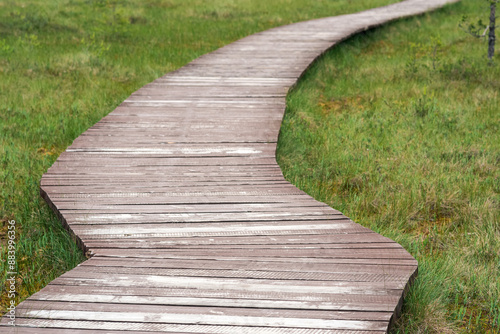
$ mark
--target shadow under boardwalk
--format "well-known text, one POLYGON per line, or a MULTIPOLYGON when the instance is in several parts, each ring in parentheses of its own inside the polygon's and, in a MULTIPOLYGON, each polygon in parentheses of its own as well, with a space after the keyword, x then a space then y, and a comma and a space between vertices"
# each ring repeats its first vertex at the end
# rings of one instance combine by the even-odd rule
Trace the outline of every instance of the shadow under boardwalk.
POLYGON ((226 46, 152 82, 134 93, 115 110, 75 140, 43 177, 41 183, 42 195, 92 258, 56 279, 17 307, 16 327, 9 327, 7 317, 2 320, 2 332, 23 333, 114 333, 122 331, 133 333, 301 333, 385 333, 394 315, 398 312, 405 289, 416 273, 418 263, 400 245, 355 223, 338 211, 318 202, 286 181, 275 159, 276 143, 285 107, 285 94, 313 60, 333 45, 353 34, 394 19, 427 11, 455 0, 411 0, 355 14, 314 20, 276 28, 250 36, 226 46))

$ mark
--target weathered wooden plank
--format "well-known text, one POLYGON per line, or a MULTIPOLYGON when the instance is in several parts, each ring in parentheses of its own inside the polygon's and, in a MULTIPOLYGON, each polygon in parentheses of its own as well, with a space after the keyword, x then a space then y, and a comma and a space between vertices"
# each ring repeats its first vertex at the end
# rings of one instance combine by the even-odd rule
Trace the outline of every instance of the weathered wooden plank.
POLYGON ((333 223, 330 220, 323 224, 319 222, 312 223, 311 221, 305 222, 298 220, 296 221, 289 221, 279 224, 275 221, 263 221, 258 224, 250 224, 250 222, 238 224, 229 222, 225 224, 210 223, 202 224, 191 223, 153 224, 146 223, 137 225, 129 224, 95 224, 91 225, 79 224, 74 224, 72 228, 88 238, 92 236, 96 238, 115 235, 123 235, 125 238, 127 234, 134 235, 141 234, 158 235, 158 237, 187 237, 218 236, 275 235, 320 234, 357 233, 366 231, 366 228, 353 224, 349 221, 343 220, 333 223))
POLYGON ((265 271, 240 270, 214 269, 180 269, 150 268, 134 267, 136 268, 120 267, 87 266, 85 271, 90 273, 113 274, 136 275, 153 275, 175 277, 206 277, 229 278, 256 279, 296 280, 319 281, 332 281, 357 282, 384 282, 386 288, 393 289, 400 287, 402 282, 405 285, 410 276, 407 272, 401 273, 332 273, 288 271, 289 272, 273 271, 269 270, 265 271))
POLYGON ((278 208, 271 208, 265 209, 254 207, 256 210, 250 210, 219 208, 215 205, 210 206, 206 205, 200 210, 190 210, 190 208, 165 210, 165 208, 138 211, 128 212, 124 209, 118 211, 109 209, 105 210, 65 210, 65 216, 68 220, 84 222, 106 221, 119 222, 124 222, 131 220, 150 222, 177 221, 175 222, 192 221, 196 222, 211 221, 231 221, 250 220, 254 221, 267 220, 277 221, 284 220, 289 220, 338 219, 341 214, 339 211, 330 208, 318 207, 308 207, 308 212, 304 212, 304 209, 299 207, 290 207, 285 210, 278 208))
MULTIPOLYGON (((255 334, 274 334, 278 331, 276 327, 262 327, 258 325, 247 326, 207 325, 197 324, 193 325, 189 324, 168 324, 119 321, 104 321, 64 320, 26 319, 20 318, 15 322, 20 326, 26 326, 37 327, 32 333, 36 333, 38 327, 50 327, 58 333, 63 333, 69 329, 74 330, 74 328, 81 329, 88 329, 128 331, 142 331, 168 333, 179 334, 177 333, 218 334, 250 333, 255 334)), ((286 327, 286 333, 293 334, 376 334, 385 333, 385 331, 346 330, 309 328, 298 328, 286 327)))
MULTIPOLYGON (((233 204, 266 203, 285 203, 293 201, 303 201, 307 203, 307 195, 286 195, 282 193, 277 196, 252 192, 250 194, 223 192, 217 195, 213 195, 213 193, 189 193, 184 196, 177 195, 173 197, 168 193, 162 193, 158 192, 152 193, 139 193, 135 192, 136 196, 129 196, 125 194, 109 194, 109 196, 104 196, 104 194, 83 194, 79 195, 75 194, 63 195, 59 197, 54 194, 50 196, 51 200, 56 204, 63 203, 82 203, 85 205, 94 203, 111 204, 202 204, 207 203, 218 204, 222 203, 233 204)), ((44 193, 47 198, 48 196, 44 193)))
MULTIPOLYGON (((132 136, 141 133, 146 134, 150 131, 154 136, 166 135, 170 134, 166 131, 189 131, 194 133, 195 130, 202 131, 212 131, 217 136, 217 129, 221 132, 233 129, 243 129, 243 126, 246 126, 247 131, 255 131, 255 127, 264 127, 261 131, 272 131, 281 125, 281 120, 277 117, 261 117, 261 119, 250 124, 246 124, 246 118, 236 118, 235 115, 234 122, 227 124, 221 123, 221 119, 209 117, 212 123, 203 121, 199 123, 195 123, 188 126, 180 126, 174 122, 156 121, 152 120, 148 121, 138 118, 134 121, 127 122, 114 122, 110 121, 94 124, 87 132, 81 135, 87 136, 108 135, 114 135, 114 131, 122 132, 123 135, 128 136, 127 131, 129 131, 132 136)), ((214 139, 214 143, 220 143, 220 140, 214 139)), ((224 140, 229 143, 231 138, 224 140)), ((131 118, 137 118, 134 116, 127 116, 131 118)), ((121 118, 126 116, 119 115, 121 118)), ((178 134, 174 132, 173 136, 178 134)))
MULTIPOLYGON (((149 138, 154 142, 162 143, 165 141, 172 143, 177 143, 181 142, 186 143, 206 143, 207 145, 214 142, 223 140, 229 136, 232 137, 226 142, 237 143, 273 143, 277 142, 277 134, 278 130, 274 131, 272 128, 255 131, 259 126, 255 126, 254 129, 242 125, 220 129, 204 129, 201 126, 197 129, 167 129, 161 124, 150 125, 146 124, 135 124, 133 128, 108 126, 103 129, 114 134, 109 136, 103 133, 96 133, 94 128, 87 134, 81 137, 81 142, 85 142, 88 144, 107 143, 106 139, 110 139, 109 143, 118 141, 120 137, 125 136, 138 139, 137 140, 149 138), (235 136, 231 135, 235 131, 239 131, 235 136), (151 127, 151 133, 147 132, 148 127, 151 127), (155 129, 161 129, 156 132, 155 129)), ((279 129, 278 124, 273 128, 279 129)), ((98 127, 101 132, 103 127, 98 127)), ((260 128, 266 125, 262 124, 260 128)))
POLYGON ((202 277, 182 276, 173 276, 129 274, 95 273, 83 270, 73 270, 54 280, 54 284, 68 284, 69 280, 74 285, 96 285, 122 287, 130 286, 147 288, 149 287, 187 289, 205 289, 216 290, 223 286, 224 290, 231 291, 276 292, 301 293, 371 295, 375 296, 384 295, 399 295, 407 282, 367 282, 331 281, 289 280, 249 278, 202 277))
MULTIPOLYGON (((111 303, 120 304, 153 305, 187 306, 196 305, 202 307, 227 307, 273 309, 282 309, 340 311, 349 311, 358 312, 362 311, 393 312, 393 306, 397 301, 397 297, 387 296, 390 301, 383 303, 379 300, 371 303, 360 297, 358 302, 342 299, 343 295, 337 295, 335 299, 330 296, 331 301, 320 301, 312 302, 310 297, 307 301, 286 300, 286 294, 280 294, 279 299, 273 300, 262 299, 242 298, 243 292, 236 295, 227 296, 216 298, 217 291, 197 291, 200 293, 177 289, 150 289, 138 288, 130 291, 134 295, 122 295, 125 290, 105 287, 92 288, 93 292, 89 293, 77 286, 66 286, 62 288, 58 286, 51 286, 52 289, 46 290, 33 296, 32 300, 47 301, 59 301, 89 303, 111 303), (167 293, 166 297, 161 296, 163 291, 173 291, 173 293, 167 293), (204 298, 199 295, 209 295, 212 297, 204 298), (181 296, 176 297, 170 294, 181 296)), ((271 298, 267 293, 259 295, 265 298, 271 298)), ((253 293, 251 297, 258 297, 258 293, 253 293)))
POLYGON ((107 116, 138 116, 142 117, 157 116, 161 116, 173 122, 178 121, 186 126, 190 126, 188 121, 190 117, 196 117, 197 122, 219 120, 227 120, 231 122, 242 119, 242 120, 257 121, 264 119, 282 119, 285 106, 278 108, 271 106, 250 104, 246 106, 239 104, 223 104, 212 106, 208 105, 198 106, 194 104, 187 106, 181 106, 173 105, 165 107, 156 107, 134 106, 127 103, 120 105, 112 112, 107 116))
MULTIPOLYGON (((57 318, 60 312, 70 311, 74 312, 111 313, 119 312, 134 317, 137 313, 150 314, 150 318, 143 321, 173 323, 191 322, 190 318, 197 316, 202 320, 206 314, 208 309, 197 305, 189 306, 157 305, 142 305, 139 311, 136 305, 124 303, 75 303, 59 301, 27 301, 19 311, 21 317, 25 311, 31 314, 30 309, 39 309, 44 306, 47 311, 46 316, 57 318)), ((310 310, 278 309, 269 308, 263 309, 255 308, 217 307, 213 307, 210 313, 217 316, 215 318, 209 317, 204 321, 200 320, 208 324, 223 324, 218 321, 225 322, 226 325, 242 325, 235 317, 260 317, 268 326, 272 326, 273 318, 283 320, 287 319, 291 322, 295 319, 306 318, 310 320, 333 320, 388 321, 391 315, 389 312, 367 312, 310 310)), ((113 320, 108 318, 104 319, 96 315, 96 320, 113 320)), ((34 317, 44 317, 44 315, 38 315, 34 317)), ((305 326, 295 326, 298 327, 307 327, 305 326)), ((134 319, 127 319, 130 321, 134 319)))
POLYGON ((370 247, 370 245, 385 244, 397 245, 387 238, 372 232, 366 231, 366 233, 326 235, 308 235, 286 236, 271 236, 231 237, 179 238, 173 239, 151 238, 146 240, 140 239, 131 240, 113 239, 91 242, 96 247, 102 244, 106 244, 110 246, 119 247, 123 244, 131 248, 135 248, 147 245, 159 248, 181 246, 235 246, 246 246, 265 245, 278 247, 284 245, 292 248, 296 245, 305 247, 307 246, 322 247, 327 245, 330 247, 370 247))
MULTIPOLYGON (((276 168, 275 165, 268 164, 270 157, 266 157, 240 156, 241 162, 234 161, 236 156, 187 156, 183 157, 179 156, 171 156, 164 154, 161 150, 151 151, 144 150, 146 154, 137 154, 136 158, 145 158, 158 159, 157 169, 161 172, 175 174, 182 178, 193 178, 196 182, 197 178, 206 176, 206 179, 211 179, 218 176, 220 180, 230 180, 237 176, 242 176, 251 175, 254 177, 282 176, 281 170, 276 168), (196 160, 201 163, 208 162, 204 165, 195 165, 196 160), (227 174, 227 179, 223 179, 226 172, 227 174), (186 159, 183 165, 181 159, 186 159), (229 164, 222 164, 225 160, 229 164)), ((50 173, 46 177, 74 177, 79 174, 86 174, 93 169, 94 174, 87 177, 99 177, 98 174, 109 174, 109 168, 101 172, 97 169, 98 165, 82 166, 80 173, 78 166, 66 166, 64 161, 53 166, 49 169, 50 173)), ((123 159, 135 159, 126 153, 126 148, 114 148, 101 151, 93 148, 86 149, 75 149, 74 152, 81 152, 89 157, 101 155, 103 159, 109 161, 114 159, 118 162, 127 162, 123 159)), ((146 164, 137 168, 126 166, 116 166, 116 173, 108 176, 108 178, 112 178, 116 177, 117 179, 128 178, 129 173, 133 173, 139 177, 155 174, 154 164, 146 164)), ((159 180, 171 180, 166 177, 159 180)), ((103 169, 110 166, 103 165, 103 169)), ((181 182, 178 186, 182 186, 181 182)))
MULTIPOLYGON (((160 141, 158 142, 130 142, 125 138, 121 138, 122 141, 110 142, 102 147, 96 147, 94 151, 106 151, 110 148, 123 146, 132 148, 136 146, 136 150, 128 150, 141 153, 145 152, 149 153, 151 151, 174 156, 176 155, 183 156, 194 155, 199 157, 208 156, 223 156, 227 155, 236 156, 246 156, 257 155, 261 157, 265 156, 274 157, 275 145, 255 144, 246 144, 246 145, 227 143, 215 143, 211 145, 204 144, 178 144, 160 141), (140 149, 144 144, 149 144, 151 147, 140 149)), ((76 152, 78 148, 83 148, 83 145, 72 144, 67 152, 76 152)), ((91 138, 84 137, 83 141, 91 138)))
MULTIPOLYGON (((252 179, 247 181, 219 182, 205 182, 207 181, 191 182, 187 181, 186 186, 193 188, 197 188, 201 189, 205 186, 229 186, 233 187, 242 186, 267 186, 275 184, 280 185, 285 184, 285 181, 281 180, 254 180, 252 179)), ((135 190, 147 187, 150 189, 168 191, 168 188, 177 187, 173 180, 154 183, 156 182, 146 179, 142 181, 134 181, 128 182, 125 180, 115 180, 109 183, 108 187, 116 186, 117 187, 121 186, 123 190, 125 187, 129 190, 135 189, 135 190)), ((98 188, 102 185, 103 181, 92 180, 88 181, 84 179, 75 180, 75 186, 81 186, 94 188, 98 188)), ((66 180, 54 180, 50 181, 44 180, 44 186, 49 186, 55 189, 59 188, 63 189, 65 187, 64 182, 68 182, 67 178, 66 180)), ((307 202, 303 201, 304 202, 296 205, 304 204, 304 206, 320 206, 316 204, 307 205, 307 202)), ((290 206, 294 206, 291 203, 290 206)))
POLYGON ((268 207, 258 207, 261 205, 256 205, 252 207, 248 207, 226 206, 215 204, 216 205, 194 206, 187 207, 173 206, 166 207, 160 205, 139 207, 133 206, 125 206, 118 208, 96 208, 92 206, 76 209, 60 209, 66 214, 81 216, 86 213, 91 220, 93 215, 140 214, 145 214, 149 215, 154 214, 201 214, 205 215, 217 213, 222 214, 233 214, 238 218, 242 217, 240 214, 247 215, 246 211, 251 211, 254 213, 266 213, 267 216, 273 213, 280 217, 282 212, 286 211, 286 215, 305 215, 304 208, 307 208, 311 211, 306 215, 329 215, 333 213, 330 210, 326 211, 321 206, 305 205, 301 207, 278 206, 274 208, 268 207))
MULTIPOLYGON (((217 288, 198 288, 194 289, 178 287, 142 287, 132 286, 125 289, 120 286, 109 285, 106 281, 103 285, 91 278, 87 279, 59 278, 57 282, 47 286, 33 296, 33 300, 63 300, 69 295, 80 295, 82 299, 86 295, 108 295, 116 297, 116 303, 122 303, 135 304, 124 298, 121 302, 119 297, 135 297, 144 296, 150 300, 145 304, 160 305, 177 305, 172 301, 162 302, 164 297, 175 298, 179 304, 183 303, 183 298, 196 298, 202 303, 204 299, 207 304, 211 300, 220 304, 219 300, 231 299, 245 303, 250 301, 263 303, 268 302, 291 302, 291 304, 281 308, 293 308, 298 309, 302 307, 299 302, 309 302, 309 308, 330 309, 349 311, 368 311, 372 310, 385 312, 393 309, 400 297, 396 295, 387 294, 383 295, 357 294, 337 294, 333 292, 323 293, 303 292, 299 290, 291 292, 269 291, 244 291, 228 290, 217 288), (160 303, 155 302, 154 297, 162 299, 157 299, 160 303)), ((195 303, 183 306, 199 305, 195 303)))
POLYGON ((170 259, 166 261, 151 259, 123 258, 94 257, 91 261, 87 261, 80 266, 93 267, 102 267, 115 268, 118 270, 129 270, 132 268, 142 268, 153 269, 157 268, 172 269, 184 269, 225 270, 229 275, 236 271, 246 270, 266 274, 270 272, 274 273, 279 272, 280 274, 289 273, 306 273, 312 275, 312 273, 327 274, 354 274, 359 276, 368 274, 374 276, 382 277, 382 281, 392 279, 389 277, 404 277, 407 281, 409 274, 416 270, 416 265, 411 268, 407 266, 392 264, 376 264, 372 265, 362 264, 357 264, 327 263, 315 262, 317 263, 303 263, 291 267, 289 262, 265 261, 221 260, 200 260, 170 259))
POLYGON ((215 244, 220 249, 231 249, 252 250, 256 248, 269 250, 286 248, 287 249, 295 249, 299 250, 306 249, 369 249, 374 251, 378 249, 388 249, 401 248, 397 244, 391 243, 356 243, 352 244, 348 243, 333 244, 327 243, 322 243, 317 245, 309 244, 294 244, 290 245, 274 244, 269 244, 247 245, 245 244, 241 245, 237 244, 233 245, 221 244, 218 245, 214 243, 201 245, 196 243, 192 244, 187 242, 183 244, 173 245, 167 245, 160 242, 155 243, 148 240, 141 240, 144 242, 140 243, 134 242, 128 243, 124 240, 119 242, 114 242, 109 240, 91 243, 93 248, 125 248, 130 249, 134 248, 139 249, 185 249, 196 249, 200 250, 213 248, 215 244))
POLYGON ((319 258, 291 257, 253 257, 245 256, 237 257, 233 255, 232 257, 228 256, 191 255, 187 254, 186 255, 163 252, 163 253, 157 252, 153 250, 129 250, 108 248, 96 250, 95 256, 103 257, 126 258, 159 259, 177 259, 194 260, 237 261, 277 262, 286 262, 292 265, 298 265, 304 263, 326 263, 330 265, 341 264, 379 265, 385 266, 390 265, 400 265, 409 266, 408 271, 413 274, 417 263, 414 259, 409 257, 402 259, 390 258, 386 259, 382 258, 359 258, 323 257, 319 258))
MULTIPOLYGON (((195 177, 205 177, 209 178, 227 175, 228 177, 243 176, 255 176, 259 177, 282 176, 281 170, 275 168, 271 166, 253 165, 247 165, 243 164, 238 166, 206 166, 202 167, 194 165, 176 166, 160 166, 162 171, 156 171, 152 168, 143 168, 132 170, 122 170, 118 175, 122 177, 130 175, 142 176, 163 174, 161 175, 169 175, 169 173, 173 176, 178 175, 182 177, 192 176, 195 177)), ((89 169, 81 171, 77 169, 71 170, 68 168, 58 170, 56 165, 53 169, 49 169, 48 173, 54 175, 76 176, 90 174, 87 172, 92 171, 91 176, 106 175, 110 176, 118 174, 111 171, 100 172, 97 170, 93 170, 89 169)), ((123 152, 118 151, 114 152, 108 152, 105 154, 115 155, 119 155, 123 152)), ((103 154, 100 152, 95 152, 95 154, 103 154)))
MULTIPOLYGON (((220 171, 215 170, 203 172, 202 169, 198 169, 196 165, 190 168, 192 166, 185 166, 185 168, 181 168, 178 166, 174 166, 171 168, 164 168, 165 170, 161 172, 149 171, 142 171, 138 170, 134 172, 121 172, 119 177, 151 177, 154 175, 161 175, 166 178, 178 176, 183 177, 193 176, 199 178, 221 178, 226 172, 229 177, 265 177, 282 176, 281 172, 276 170, 271 169, 263 170, 249 169, 241 171, 231 170, 226 170, 230 168, 220 166, 222 167, 220 171)), ((95 172, 91 173, 74 171, 75 172, 60 173, 56 172, 45 175, 57 176, 82 177, 99 177, 106 178, 116 174, 109 172, 104 173, 95 172)), ((152 196, 156 196, 160 193, 156 193, 152 196)), ((236 190, 231 193, 238 193, 236 190)))
POLYGON ((219 97, 205 98, 199 97, 201 98, 192 98, 188 99, 174 98, 154 100, 125 100, 120 106, 139 107, 165 107, 190 108, 194 107, 201 108, 211 108, 215 109, 224 108, 232 108, 257 109, 261 110, 268 109, 277 111, 278 110, 283 111, 286 105, 282 98, 277 97, 273 98, 262 98, 258 99, 248 98, 240 98, 236 99, 219 97))
MULTIPOLYGON (((260 248, 250 249, 215 249, 209 248, 201 250, 199 249, 185 249, 155 249, 155 257, 163 254, 166 256, 185 256, 189 257, 198 256, 203 256, 216 258, 221 257, 245 257, 249 259, 256 258, 318 258, 364 259, 387 259, 390 263, 390 260, 403 260, 412 258, 405 250, 400 248, 378 249, 375 251, 372 249, 292 249, 285 248, 281 249, 264 249, 260 248)), ((127 250, 123 250, 125 254, 129 254, 127 250)), ((145 253, 148 250, 140 250, 145 253)))
MULTIPOLYGON (((84 176, 60 174, 46 174, 41 181, 41 185, 68 185, 69 182, 72 185, 82 185, 79 183, 90 184, 93 182, 96 184, 107 183, 118 184, 122 183, 127 184, 146 182, 152 182, 151 178, 144 176, 134 176, 120 175, 104 177, 93 175, 84 176)), ((201 176, 192 175, 194 176, 180 176, 176 179, 170 178, 163 178, 156 181, 161 184, 171 184, 178 185, 179 183, 189 185, 207 184, 220 185, 236 185, 240 182, 244 182, 241 184, 251 184, 255 182, 273 183, 274 182, 287 182, 283 180, 283 176, 260 176, 246 177, 224 176, 205 178, 201 176)))
MULTIPOLYGON (((129 191, 144 192, 148 192, 148 187, 138 185, 134 186, 136 190, 130 189, 126 186, 121 187, 112 185, 102 184, 104 185, 72 186, 48 186, 44 187, 44 191, 48 194, 55 192, 63 194, 66 193, 78 193, 83 191, 97 193, 107 192, 111 193, 129 191)), ((296 194, 304 193, 288 183, 282 183, 280 184, 274 184, 271 186, 266 184, 262 185, 239 185, 238 190, 243 193, 246 192, 254 192, 258 191, 271 194, 275 193, 290 192, 296 194)), ((178 184, 179 185, 172 185, 169 187, 161 188, 154 192, 159 192, 163 189, 164 192, 171 192, 173 197, 177 193, 185 193, 198 192, 203 193, 222 192, 229 189, 227 185, 220 185, 183 186, 178 184)), ((80 168, 86 169, 87 165, 80 168)), ((330 208, 330 211, 337 211, 330 208)), ((109 169, 114 168, 110 166, 109 169)))
POLYGON ((133 204, 125 205, 110 205, 98 203, 91 204, 78 202, 70 205, 58 205, 59 210, 65 210, 66 213, 73 213, 85 211, 100 213, 155 213, 193 212, 231 212, 252 211, 256 212, 269 211, 286 211, 291 212, 300 210, 307 207, 311 209, 318 208, 325 209, 325 205, 321 203, 312 201, 308 203, 304 201, 296 203, 248 203, 228 204, 224 203, 208 204, 199 203, 175 205, 164 204, 154 205, 133 204))
MULTIPOLYGON (((66 152, 61 155, 62 159, 59 163, 64 164, 70 160, 82 162, 96 160, 100 158, 104 160, 110 160, 125 161, 126 158, 132 164, 136 161, 144 160, 157 161, 166 161, 166 159, 180 159, 167 154, 160 155, 152 153, 145 153, 143 154, 122 152, 118 154, 95 153, 89 152, 90 153, 73 151, 74 152, 66 152)), ((241 166, 249 165, 249 168, 254 168, 262 169, 258 166, 254 166, 248 163, 253 159, 260 159, 264 161, 274 161, 272 164, 266 164, 266 169, 276 169, 275 166, 275 157, 248 156, 226 157, 196 157, 206 164, 208 170, 213 169, 208 166, 210 166, 209 159, 222 159, 227 162, 230 167, 232 161, 234 165, 241 166), (241 159, 239 164, 234 163, 233 160, 237 159, 241 159)), ((189 164, 190 160, 189 157, 182 157, 187 158, 185 163, 189 164)), ((118 179, 122 177, 122 176, 118 174, 113 177, 118 179)), ((61 174, 60 177, 66 177, 68 174, 61 174)), ((54 177, 49 174, 43 177, 54 177)), ((227 176, 229 181, 231 176, 227 176)), ((271 149, 275 149, 275 145, 274 147, 271 149)))
MULTIPOLYGON (((193 85, 189 85, 185 81, 179 84, 170 82, 154 82, 144 86, 139 90, 134 93, 130 96, 156 95, 163 95, 168 94, 185 96, 218 97, 244 97, 250 95, 258 97, 263 96, 271 97, 275 94, 284 97, 288 90, 288 85, 268 85, 264 84, 256 86, 257 85, 240 85, 220 84, 206 83, 203 85, 199 82, 193 85)), ((238 61, 238 59, 233 60, 238 61)))
MULTIPOLYGON (((30 327, 20 327, 23 325, 28 325, 28 324, 36 326, 35 324, 41 324, 42 322, 35 320, 20 319, 15 327, 3 324, 0 324, 0 328, 3 333, 22 334, 34 333, 47 334, 60 333, 64 331, 71 330, 71 334, 94 334, 92 333, 101 334, 123 334, 123 331, 118 330, 118 331, 113 330, 101 329, 80 329, 68 327, 69 328, 63 329, 61 327, 53 328, 41 328, 37 326, 36 328, 30 327)), ((150 331, 143 331, 127 330, 127 334, 157 334, 164 333, 166 332, 150 331)), ((175 334, 182 334, 186 332, 170 332, 170 331, 166 333, 175 334)))

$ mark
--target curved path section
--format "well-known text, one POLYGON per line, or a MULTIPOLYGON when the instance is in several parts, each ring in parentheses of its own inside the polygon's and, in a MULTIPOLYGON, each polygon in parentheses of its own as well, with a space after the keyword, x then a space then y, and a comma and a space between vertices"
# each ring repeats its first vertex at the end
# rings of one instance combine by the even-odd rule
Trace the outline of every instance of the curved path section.
MULTIPOLYGON (((118 331, 177 333, 297 333, 385 333, 394 315, 399 309, 405 288, 417 272, 417 262, 398 244, 355 223, 337 211, 317 201, 285 181, 275 159, 276 144, 285 107, 285 94, 313 60, 334 44, 357 32, 399 17, 421 13, 456 0, 411 0, 355 14, 309 21, 268 30, 245 38, 197 59, 184 67, 154 81, 133 94, 115 110, 75 140, 42 178, 41 193, 91 258, 55 280, 18 306, 15 333, 114 333, 118 331)), ((1 325, 6 327, 8 319, 4 318, 1 325)))

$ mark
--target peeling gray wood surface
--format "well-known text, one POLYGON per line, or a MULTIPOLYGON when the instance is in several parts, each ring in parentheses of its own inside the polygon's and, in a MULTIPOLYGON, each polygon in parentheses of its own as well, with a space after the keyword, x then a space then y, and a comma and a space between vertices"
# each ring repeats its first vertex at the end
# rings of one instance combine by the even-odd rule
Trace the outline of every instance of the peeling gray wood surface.
POLYGON ((399 311, 404 290, 416 274, 417 262, 400 245, 353 222, 336 210, 316 201, 284 180, 275 158, 276 144, 285 107, 286 93, 312 61, 330 47, 356 33, 398 18, 425 12, 457 0, 408 0, 396 4, 359 13, 309 21, 276 28, 249 36, 199 58, 184 67, 158 79, 135 92, 114 111, 77 138, 41 179, 41 194, 92 258, 58 278, 18 306, 16 328, 8 327, 6 318, 1 319, 2 332, 19 333, 222 333, 370 334, 385 333, 391 321, 399 311))

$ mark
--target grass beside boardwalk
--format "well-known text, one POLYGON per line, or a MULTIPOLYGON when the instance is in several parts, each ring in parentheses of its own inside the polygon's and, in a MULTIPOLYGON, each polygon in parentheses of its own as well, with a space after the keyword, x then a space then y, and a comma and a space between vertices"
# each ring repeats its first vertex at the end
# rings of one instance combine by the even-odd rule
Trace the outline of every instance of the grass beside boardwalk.
POLYGON ((288 97, 288 107, 280 135, 278 159, 287 179, 316 198, 340 210, 357 222, 399 242, 420 262, 419 275, 404 305, 404 313, 393 333, 500 333, 500 56, 495 57, 495 66, 487 66, 486 42, 473 39, 457 28, 463 14, 488 16, 487 2, 466 1, 433 14, 405 20, 353 38, 335 48, 314 65, 288 97))
POLYGON ((252 33, 292 22, 358 11, 391 3, 396 0, 339 0, 335 1, 281 0, 215 0, 211 1, 197 0, 38 0, 24 1, 0 1, 0 220, 0 240, 2 244, 0 268, 1 291, 0 308, 4 313, 9 300, 5 289, 6 255, 5 239, 9 220, 17 221, 17 303, 40 289, 53 279, 85 259, 62 227, 59 221, 39 196, 39 182, 42 175, 55 160, 76 137, 112 110, 134 91, 154 79, 187 63, 198 56, 252 33))

